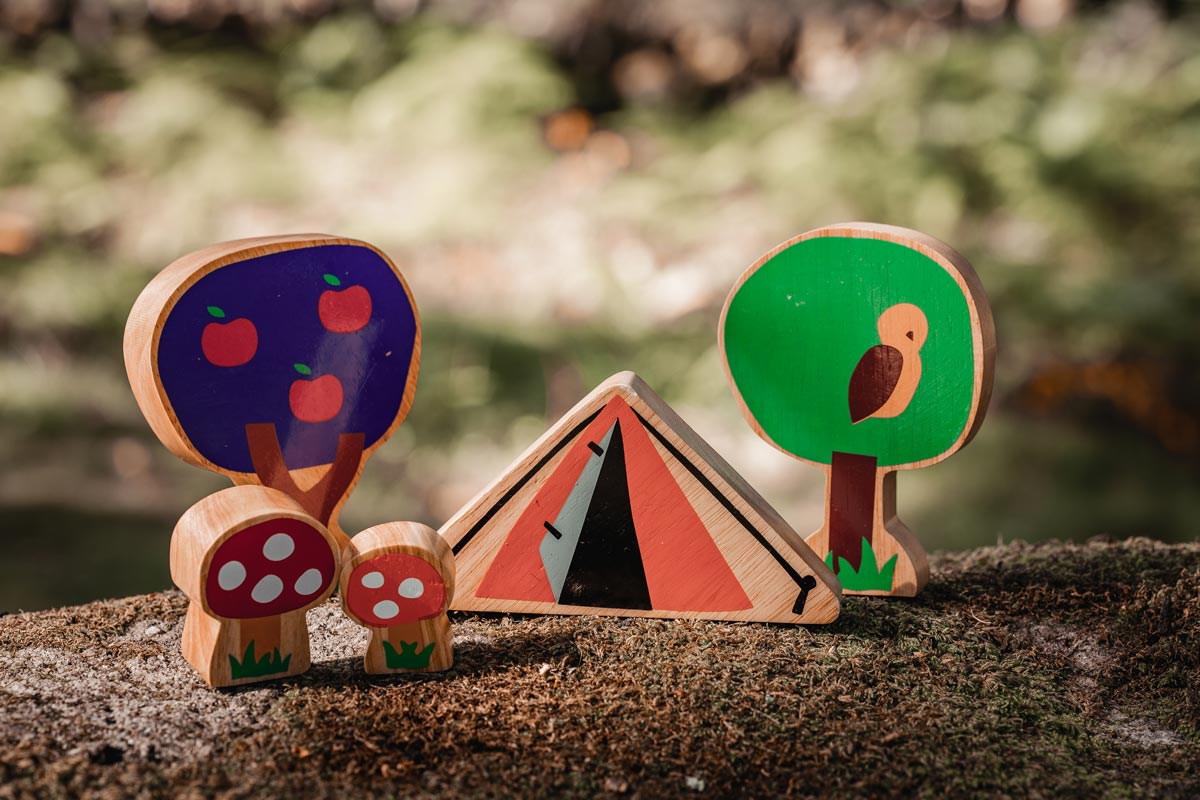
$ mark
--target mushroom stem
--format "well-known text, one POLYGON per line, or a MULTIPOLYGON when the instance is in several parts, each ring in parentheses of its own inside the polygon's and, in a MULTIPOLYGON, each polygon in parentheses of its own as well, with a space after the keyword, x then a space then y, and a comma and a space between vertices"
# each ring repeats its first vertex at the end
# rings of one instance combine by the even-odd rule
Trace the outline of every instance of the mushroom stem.
POLYGON ((380 629, 373 627, 365 661, 367 671, 374 674, 401 672, 428 672, 445 670, 453 666, 452 630, 447 615, 443 613, 433 617, 380 629), (390 655, 384 647, 385 641, 391 650, 390 655), (431 644, 432 650, 426 653, 431 644), (392 664, 388 663, 391 654, 392 664))
POLYGON ((238 632, 239 660, 252 642, 258 659, 270 654, 276 649, 280 649, 282 657, 289 654, 282 652, 282 616, 267 617, 237 620, 238 632))
POLYGON ((415 621, 394 626, 384 629, 384 639, 397 649, 403 643, 416 643, 419 648, 424 646, 428 641, 420 621, 415 621))
POLYGON ((181 649, 185 660, 211 685, 224 685, 215 680, 221 665, 215 659, 218 649, 217 644, 222 638, 222 621, 205 613, 200 603, 192 600, 188 607, 182 636, 181 649))
POLYGON ((306 619, 303 611, 263 618, 236 620, 214 617, 205 612, 199 602, 191 602, 189 606, 184 626, 181 649, 185 658, 211 686, 221 687, 298 674, 306 670, 311 663, 306 619), (250 642, 254 643, 254 662, 259 663, 267 656, 266 666, 272 671, 234 678, 230 658, 238 662, 243 670, 254 667, 245 661, 250 642), (279 649, 279 658, 274 657, 275 649, 279 649))

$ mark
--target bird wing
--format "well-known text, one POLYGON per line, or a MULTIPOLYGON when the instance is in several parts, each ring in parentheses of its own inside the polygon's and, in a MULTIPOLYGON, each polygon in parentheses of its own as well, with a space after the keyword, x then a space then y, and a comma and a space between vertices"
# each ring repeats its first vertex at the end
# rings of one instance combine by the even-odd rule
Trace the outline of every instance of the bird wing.
POLYGON ((848 400, 851 420, 855 424, 868 418, 882 407, 892 395, 898 384, 903 365, 903 354, 896 348, 889 345, 880 344, 869 348, 860 359, 853 372, 849 384, 848 400))

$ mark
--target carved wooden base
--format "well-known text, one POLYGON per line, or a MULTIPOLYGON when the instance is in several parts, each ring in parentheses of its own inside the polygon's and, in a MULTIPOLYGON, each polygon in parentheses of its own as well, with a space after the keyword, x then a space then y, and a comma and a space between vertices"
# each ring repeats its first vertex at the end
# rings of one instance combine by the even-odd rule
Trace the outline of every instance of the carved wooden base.
POLYGON ((371 634, 364 660, 364 669, 371 674, 385 674, 411 672, 433 672, 446 670, 453 666, 453 637, 448 617, 444 613, 438 617, 384 629, 371 629, 371 634))
POLYGON ((305 612, 299 612, 264 618, 241 620, 224 620, 207 615, 197 602, 189 604, 182 639, 182 652, 185 658, 211 687, 225 687, 242 685, 293 676, 307 671, 311 663, 309 640, 305 612))
POLYGON ((827 513, 825 525, 806 539, 807 545, 835 571, 845 594, 899 596, 911 597, 919 593, 929 581, 929 568, 924 549, 914 534, 896 515, 896 471, 874 469, 873 462, 865 478, 851 470, 837 474, 834 465, 826 468, 827 481, 826 488, 827 513))

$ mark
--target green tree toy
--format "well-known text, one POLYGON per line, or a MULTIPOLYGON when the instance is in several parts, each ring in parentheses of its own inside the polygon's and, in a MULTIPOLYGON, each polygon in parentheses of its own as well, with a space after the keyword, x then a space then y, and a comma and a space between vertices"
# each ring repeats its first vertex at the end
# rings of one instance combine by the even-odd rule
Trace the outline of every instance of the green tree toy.
POLYGON ((984 291, 970 263, 944 243, 910 229, 850 222, 811 231, 782 244, 743 273, 727 299, 720 322, 720 340, 727 375, 745 418, 760 436, 785 453, 824 467, 827 481, 825 522, 806 541, 834 570, 848 593, 914 596, 928 582, 928 563, 916 536, 896 517, 896 470, 926 467, 953 455, 975 435, 983 421, 992 386, 995 346, 992 316, 984 291))

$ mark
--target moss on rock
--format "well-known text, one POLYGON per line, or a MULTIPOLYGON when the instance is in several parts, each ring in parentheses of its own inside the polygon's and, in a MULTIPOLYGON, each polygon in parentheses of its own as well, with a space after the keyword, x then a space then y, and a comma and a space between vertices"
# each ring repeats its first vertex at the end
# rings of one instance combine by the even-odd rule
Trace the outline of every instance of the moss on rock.
POLYGON ((844 795, 1195 796, 1200 786, 1200 546, 1134 541, 1017 545, 935 556, 931 589, 913 602, 848 597, 839 623, 823 628, 620 619, 454 615, 458 663, 450 672, 424 676, 370 678, 359 669, 364 636, 331 602, 310 613, 315 666, 299 678, 217 693, 204 687, 177 654, 185 600, 172 592, 0 619, 0 796, 175 796, 508 795, 844 795))

